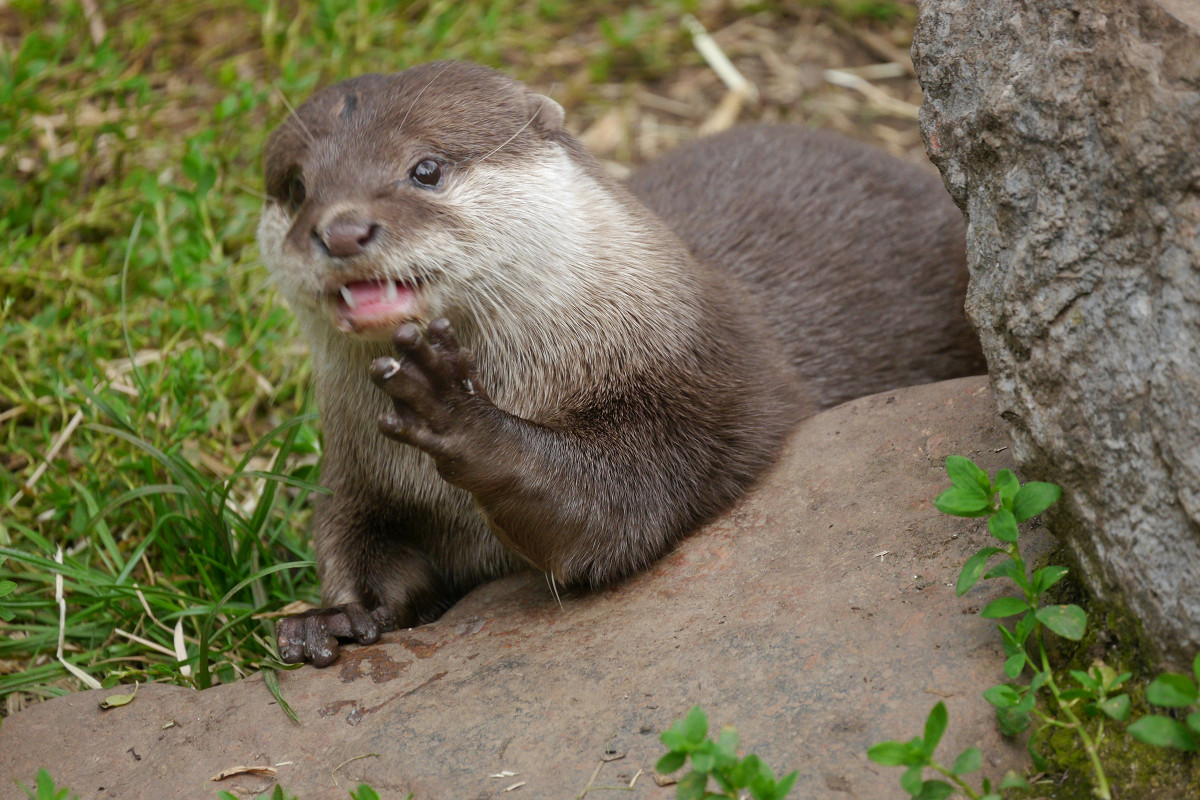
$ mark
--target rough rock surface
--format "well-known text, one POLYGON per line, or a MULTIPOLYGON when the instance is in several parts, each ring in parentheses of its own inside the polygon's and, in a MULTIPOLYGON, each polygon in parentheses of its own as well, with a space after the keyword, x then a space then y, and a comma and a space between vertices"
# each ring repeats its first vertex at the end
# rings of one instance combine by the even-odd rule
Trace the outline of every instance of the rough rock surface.
MULTIPOLYGON (((1002 678, 1003 653, 993 624, 973 612, 999 593, 986 584, 957 599, 952 585, 962 564, 988 538, 982 522, 942 518, 930 500, 947 483, 942 466, 946 454, 967 453, 991 471, 1011 464, 1011 451, 983 377, 867 397, 810 419, 796 432, 781 463, 748 498, 641 576, 605 591, 553 599, 540 575, 517 575, 480 587, 434 624, 386 635, 378 646, 347 649, 338 663, 324 671, 307 667, 281 676, 282 690, 301 717, 299 725, 286 720, 258 676, 201 693, 163 685, 143 686, 131 704, 103 712, 97 706, 108 690, 79 693, 28 708, 0 725, 0 798, 23 798, 9 776, 31 785, 38 766, 86 798, 213 797, 220 787, 244 796, 270 788, 271 779, 246 775, 212 784, 211 776, 236 765, 278 765, 278 782, 302 798, 339 797, 361 780, 388 797, 571 799, 587 786, 627 785, 642 770, 631 792, 588 794, 669 800, 675 788, 657 786, 650 772, 663 751, 656 735, 699 702, 715 724, 735 724, 747 750, 757 752, 778 769, 802 771, 795 797, 900 798, 899 770, 871 764, 864 753, 875 742, 920 735, 927 711, 941 698, 949 706, 950 726, 940 752, 947 764, 966 746, 981 746, 993 777, 1027 762, 1023 749, 1002 742, 981 691, 1002 678)), ((1043 531, 1033 533, 1034 554, 1050 541, 1043 531)))
POLYGON ((1051 521, 1064 535, 1098 593, 1131 609, 1169 660, 1189 663, 1200 645, 1200 5, 1194 0, 928 0, 922 5, 914 41, 914 60, 926 95, 920 118, 928 152, 969 221, 969 315, 979 330, 1002 417, 1009 423, 1018 458, 1030 474, 1063 484, 1068 501, 1051 521))

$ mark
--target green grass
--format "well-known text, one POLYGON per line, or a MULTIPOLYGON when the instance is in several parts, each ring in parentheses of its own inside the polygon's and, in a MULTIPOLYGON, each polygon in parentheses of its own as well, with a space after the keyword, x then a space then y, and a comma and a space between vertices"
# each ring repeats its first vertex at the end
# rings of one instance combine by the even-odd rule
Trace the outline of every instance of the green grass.
POLYGON ((559 0, 279 3, 272 0, 159 3, 99 2, 106 37, 96 44, 80 4, 16 0, 0 9, 0 337, 0 578, 17 584, 0 602, 14 619, 0 622, 0 695, 53 696, 79 687, 55 658, 59 629, 54 578, 62 575, 66 608, 65 645, 67 660, 106 683, 154 678, 205 685, 249 672, 271 654, 270 622, 257 617, 294 600, 316 600, 316 580, 304 534, 320 452, 305 352, 258 259, 253 239, 261 193, 259 154, 270 128, 319 85, 366 71, 391 71, 438 57, 469 58, 499 67, 522 79, 558 83, 569 111, 597 80, 650 79, 696 59, 677 20, 696 3, 576 3, 559 0), (173 656, 176 624, 184 637, 184 658, 173 656), (23 488, 53 453, 31 490, 23 488), (61 568, 52 560, 60 546, 66 552, 61 568))

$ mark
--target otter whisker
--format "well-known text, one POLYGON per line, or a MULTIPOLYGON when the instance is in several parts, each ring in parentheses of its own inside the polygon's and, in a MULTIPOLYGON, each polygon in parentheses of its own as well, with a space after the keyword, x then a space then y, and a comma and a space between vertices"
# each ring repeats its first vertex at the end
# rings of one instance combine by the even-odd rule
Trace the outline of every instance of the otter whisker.
POLYGON ((296 109, 283 92, 278 83, 273 82, 272 87, 290 113, 288 119, 294 119, 309 142, 310 144, 316 141, 314 136, 302 119, 296 114, 296 109))

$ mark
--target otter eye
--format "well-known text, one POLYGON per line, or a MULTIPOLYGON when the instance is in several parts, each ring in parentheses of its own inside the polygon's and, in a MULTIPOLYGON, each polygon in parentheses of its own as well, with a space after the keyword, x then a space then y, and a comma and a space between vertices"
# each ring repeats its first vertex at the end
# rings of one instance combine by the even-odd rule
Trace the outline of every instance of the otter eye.
POLYGON ((288 180, 285 189, 287 205, 292 212, 295 212, 304 202, 306 198, 306 189, 303 180, 299 174, 294 174, 288 180))
POLYGON ((411 174, 412 180, 423 187, 432 188, 439 186, 442 179, 441 167, 439 163, 432 159, 426 159, 419 162, 412 170, 411 174))

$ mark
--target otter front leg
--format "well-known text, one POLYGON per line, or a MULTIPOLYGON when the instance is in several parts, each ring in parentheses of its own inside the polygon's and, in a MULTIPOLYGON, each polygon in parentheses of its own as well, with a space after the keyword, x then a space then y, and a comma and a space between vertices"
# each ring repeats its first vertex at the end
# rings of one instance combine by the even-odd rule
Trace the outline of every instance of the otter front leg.
POLYGON ((407 543, 406 533, 420 528, 420 515, 401 505, 378 505, 342 486, 320 502, 314 515, 313 536, 325 607, 284 618, 277 623, 276 634, 280 658, 286 663, 310 662, 321 668, 337 660, 340 640, 366 644, 377 642, 383 632, 432 621, 456 598, 424 553, 407 543))
MULTIPOLYGON (((707 497, 723 500, 718 491, 697 482, 698 489, 675 480, 673 465, 687 461, 708 472, 704 459, 718 462, 720 451, 686 452, 704 436, 687 417, 652 396, 628 394, 585 403, 564 396, 553 427, 517 417, 493 405, 480 383, 471 358, 458 344, 448 319, 430 322, 425 339, 414 325, 400 326, 393 339, 401 358, 381 357, 371 365, 371 378, 393 400, 393 408, 378 420, 383 434, 430 454, 443 479, 471 493, 478 508, 499 540, 522 558, 565 583, 610 581, 647 565, 716 506, 707 497)), ((645 392, 638 380, 629 380, 633 392, 645 392)))
POLYGON ((328 666, 337 659, 339 651, 339 639, 347 639, 362 644, 374 644, 380 637, 381 633, 392 630, 396 625, 392 610, 384 604, 369 612, 360 602, 327 608, 314 609, 282 619, 277 625, 277 643, 281 659, 285 663, 310 662, 318 667, 328 666))

